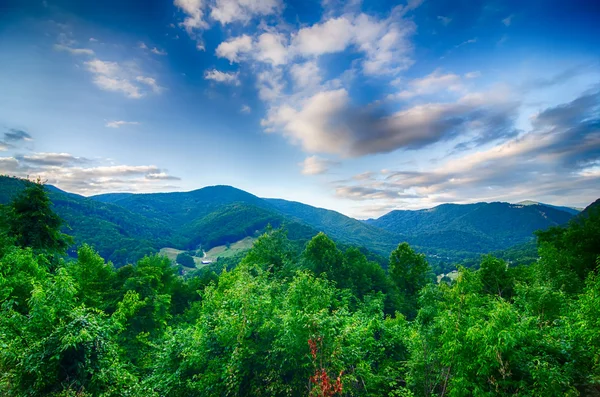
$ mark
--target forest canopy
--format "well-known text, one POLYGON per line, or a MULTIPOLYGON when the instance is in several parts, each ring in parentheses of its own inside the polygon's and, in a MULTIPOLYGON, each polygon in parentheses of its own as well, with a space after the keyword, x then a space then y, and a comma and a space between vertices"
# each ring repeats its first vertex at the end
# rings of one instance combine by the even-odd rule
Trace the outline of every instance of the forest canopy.
POLYGON ((252 249, 234 266, 223 268, 215 264, 181 275, 168 258, 153 255, 117 269, 86 244, 79 245, 76 259, 64 255, 72 240, 60 232, 61 221, 53 211, 43 185, 32 184, 3 209, 0 250, 0 394, 6 396, 473 396, 512 395, 527 396, 600 395, 600 210, 592 208, 566 226, 538 232, 538 259, 529 265, 511 264, 492 256, 482 257, 477 270, 459 267, 457 279, 436 283, 425 257, 403 242, 390 255, 387 269, 370 260, 356 247, 339 248, 328 236, 320 232, 299 250, 282 229, 270 229, 256 240, 252 249))

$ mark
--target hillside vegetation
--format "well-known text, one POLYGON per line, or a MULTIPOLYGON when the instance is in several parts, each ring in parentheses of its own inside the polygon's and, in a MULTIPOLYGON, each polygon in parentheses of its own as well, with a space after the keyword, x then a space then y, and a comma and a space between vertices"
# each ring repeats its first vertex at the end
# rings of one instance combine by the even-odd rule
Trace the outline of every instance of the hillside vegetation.
MULTIPOLYGON (((230 186, 214 186, 188 192, 142 194, 120 193, 106 194, 87 198, 48 186, 49 194, 56 211, 65 221, 63 232, 71 234, 77 246, 84 242, 92 245, 105 258, 120 266, 130 263, 166 247, 182 250, 209 249, 233 243, 247 237, 257 238, 269 226, 275 228, 284 227, 288 232, 288 238, 301 247, 319 232, 324 232, 340 245, 362 247, 365 254, 371 258, 378 256, 387 257, 399 242, 407 242, 426 255, 437 274, 452 271, 456 262, 475 263, 482 254, 509 250, 516 246, 534 241, 534 231, 565 223, 574 216, 573 211, 540 204, 519 205, 504 203, 481 203, 465 205, 447 204, 426 210, 410 211, 393 211, 375 220, 359 221, 334 211, 314 207, 301 203, 277 199, 263 199, 230 186)), ((0 203, 6 204, 30 182, 0 176, 0 203)))
POLYGON ((269 229, 256 240, 251 249, 225 272, 219 263, 181 275, 166 256, 147 256, 134 263, 116 269, 86 243, 79 248, 75 259, 65 255, 72 238, 60 232, 62 219, 53 211, 48 192, 42 185, 30 184, 7 205, 0 207, 0 395, 7 396, 93 397, 300 396, 600 396, 600 208, 589 208, 565 225, 537 232, 538 260, 530 265, 511 264, 489 255, 481 259, 476 270, 459 267, 458 272, 436 284, 426 257, 402 242, 390 253, 385 270, 353 246, 343 249, 322 232, 301 247, 289 240, 284 229, 269 229))

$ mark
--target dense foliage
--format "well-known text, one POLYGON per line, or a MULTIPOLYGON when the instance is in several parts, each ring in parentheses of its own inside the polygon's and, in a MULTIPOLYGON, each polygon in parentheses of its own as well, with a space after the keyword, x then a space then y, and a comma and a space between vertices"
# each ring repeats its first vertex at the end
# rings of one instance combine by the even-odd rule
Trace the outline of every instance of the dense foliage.
MULTIPOLYGON (((77 259, 56 258, 56 247, 25 246, 16 227, 5 228, 0 238, 0 396, 360 396, 473 396, 511 395, 528 396, 600 395, 600 374, 600 211, 588 211, 585 217, 577 217, 567 228, 552 229, 539 235, 539 260, 528 266, 512 266, 490 255, 481 260, 478 271, 460 267, 457 281, 434 284, 426 259, 404 242, 391 255, 386 271, 355 248, 340 249, 325 233, 318 234, 300 251, 283 230, 267 230, 235 267, 206 267, 182 278, 167 258, 152 255, 117 269, 85 244, 79 248, 77 259)), ((45 234, 62 237, 38 185, 22 193, 32 200, 30 209, 19 207, 19 197, 2 213, 8 223, 15 225, 17 213, 33 222, 51 222, 32 227, 28 241, 37 241, 45 234), (32 217, 32 208, 43 208, 45 217, 32 217)))

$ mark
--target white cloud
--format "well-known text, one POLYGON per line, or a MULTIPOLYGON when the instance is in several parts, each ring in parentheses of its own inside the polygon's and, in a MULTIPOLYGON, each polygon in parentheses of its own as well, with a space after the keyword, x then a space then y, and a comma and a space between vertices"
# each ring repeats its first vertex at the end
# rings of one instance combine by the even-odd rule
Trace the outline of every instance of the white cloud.
POLYGON ((88 41, 93 42, 98 42, 98 40, 92 37, 88 39, 90 40, 88 41))
POLYGON ((477 38, 473 38, 460 43, 461 44, 456 45, 455 48, 458 48, 465 45, 472 44, 476 43, 477 42, 477 38))
POLYGON ((110 121, 105 124, 106 127, 111 128, 119 128, 124 125, 138 125, 141 123, 134 121, 127 121, 119 120, 117 121, 110 121))
POLYGON ((442 140, 447 140, 462 136, 470 142, 487 142, 515 135, 515 130, 511 122, 514 117, 515 105, 507 94, 498 89, 492 92, 467 94, 454 103, 431 103, 416 105, 389 115, 382 114, 372 107, 360 108, 352 104, 347 90, 340 89, 319 92, 294 106, 287 104, 272 107, 261 123, 268 132, 278 132, 284 135, 293 143, 301 145, 307 153, 328 153, 348 157, 362 156, 367 154, 384 153, 399 149, 417 149, 442 140))
POLYGON ((340 52, 346 49, 353 39, 354 29, 353 23, 344 17, 329 19, 329 20, 323 23, 300 29, 293 39, 292 44, 296 52, 302 55, 320 55, 330 53, 340 52))
POLYGON ((355 17, 350 15, 330 19, 322 23, 303 28, 292 38, 292 45, 294 53, 304 56, 314 56, 345 51, 350 45, 354 45, 366 55, 362 62, 364 74, 371 75, 394 74, 409 67, 413 62, 411 56, 412 46, 408 39, 415 31, 415 24, 409 20, 399 19, 394 14, 386 19, 378 19, 362 13, 355 17))
POLYGON ((306 158, 303 162, 299 163, 302 168, 301 173, 305 175, 317 175, 324 174, 328 172, 330 167, 340 163, 333 161, 325 159, 320 157, 315 156, 311 156, 306 158))
POLYGON ((208 28, 208 24, 204 19, 204 11, 205 5, 203 0, 174 0, 174 5, 182 10, 186 15, 185 20, 179 25, 184 27, 186 31, 191 38, 196 40, 196 47, 200 50, 204 50, 204 44, 201 37, 198 32, 208 28))
POLYGON ((174 5, 181 9, 187 16, 182 24, 190 34, 194 29, 205 29, 209 26, 203 19, 204 15, 203 8, 204 8, 204 4, 203 0, 174 0, 174 5))
POLYGON ((137 69, 131 66, 123 67, 116 62, 103 61, 98 59, 94 59, 85 63, 87 70, 93 74, 93 82, 100 88, 107 91, 121 92, 130 98, 141 98, 144 94, 143 89, 131 81, 136 81, 149 86, 153 92, 160 93, 163 88, 159 86, 153 78, 138 76, 134 79, 133 76, 137 69))
MULTIPOLYGON (((452 73, 442 73, 440 69, 436 69, 435 71, 425 77, 413 79, 407 83, 407 88, 399 93, 391 96, 394 98, 407 99, 417 96, 429 95, 443 91, 449 91, 458 92, 463 90, 463 84, 459 75, 452 73)), ((469 78, 476 77, 477 76, 472 76, 469 78)))
POLYGON ((94 51, 90 49, 84 48, 74 48, 61 44, 54 44, 54 49, 58 51, 65 51, 70 53, 74 55, 87 55, 92 56, 94 55, 94 51))
POLYGON ((102 61, 98 59, 94 59, 94 60, 86 62, 85 63, 89 71, 95 74, 111 76, 118 74, 120 70, 118 63, 114 62, 102 61))
POLYGON ((294 143, 300 143, 307 152, 319 153, 345 154, 349 149, 348 145, 352 139, 351 132, 343 120, 338 120, 337 117, 347 109, 349 104, 349 97, 347 91, 343 89, 332 91, 320 92, 305 101, 301 109, 297 110, 287 105, 271 109, 266 119, 261 122, 265 127, 278 129, 294 143))
POLYGON ((274 69, 267 69, 257 74, 257 87, 259 91, 259 97, 261 100, 271 102, 281 97, 286 85, 283 77, 283 73, 281 69, 272 68, 274 69))
POLYGON ((511 25, 514 15, 510 15, 502 20, 502 23, 507 27, 511 25))
POLYGON ((255 16, 262 16, 274 14, 278 12, 282 8, 282 4, 280 0, 216 0, 215 6, 211 6, 211 18, 219 22, 224 25, 230 23, 238 21, 243 22, 247 22, 255 16))
POLYGON ((143 42, 140 42, 138 45, 138 46, 140 49, 144 49, 144 50, 148 49, 147 45, 143 42))
POLYGON ((0 174, 7 174, 22 177, 39 177, 49 183, 67 191, 86 195, 117 191, 145 192, 171 190, 176 187, 163 184, 167 181, 179 180, 180 178, 171 175, 165 170, 153 165, 99 165, 81 166, 92 162, 90 160, 64 153, 34 153, 30 155, 18 157, 0 157, 0 174))
POLYGON ((250 36, 246 35, 243 35, 224 42, 220 43, 216 50, 216 55, 221 58, 227 58, 231 63, 235 62, 239 62, 240 58, 245 54, 252 50, 252 40, 250 36))
POLYGON ((240 112, 247 114, 251 113, 252 109, 247 105, 245 104, 241 106, 240 112))
POLYGON ((68 164, 79 163, 84 163, 90 161, 84 158, 76 157, 67 153, 45 153, 35 153, 18 157, 18 160, 28 163, 29 165, 48 166, 63 166, 68 164))
POLYGON ((93 82, 100 88, 107 91, 122 92, 128 97, 137 99, 142 97, 142 94, 137 86, 133 85, 130 81, 125 79, 115 78, 104 75, 97 75, 93 77, 93 82))
POLYGON ((477 78, 481 76, 481 72, 477 71, 472 71, 474 72, 469 72, 464 75, 465 78, 468 79, 473 79, 477 78))
POLYGON ((282 34, 262 33, 258 38, 256 45, 257 52, 255 56, 258 61, 269 63, 273 65, 279 65, 287 63, 287 56, 286 39, 282 34))
POLYGON ((236 73, 230 72, 222 72, 215 69, 205 71, 204 77, 206 80, 210 80, 221 83, 233 85, 238 85, 240 84, 238 76, 239 74, 237 71, 236 73))
POLYGON ((154 78, 143 76, 136 76, 136 81, 140 82, 147 85, 151 88, 154 93, 159 93, 163 91, 164 87, 159 86, 154 78))
MULTIPOLYGON (((529 199, 566 204, 575 197, 585 204, 595 200, 600 183, 598 168, 600 161, 600 136, 598 132, 599 102, 600 92, 583 95, 569 103, 546 109, 532 117, 532 128, 528 131, 494 146, 463 155, 459 153, 428 170, 401 170, 396 172, 366 173, 347 181, 341 181, 337 187, 356 195, 355 199, 364 199, 370 192, 381 191, 391 195, 386 204, 400 203, 397 199, 401 198, 405 207, 422 207, 442 202, 466 202, 506 200, 512 202, 529 199), (392 194, 404 194, 394 200, 392 194)), ((475 102, 481 100, 472 98, 464 102, 475 102)))
POLYGON ((157 55, 161 55, 162 56, 167 55, 167 52, 163 50, 160 50, 155 47, 151 49, 151 52, 157 55))
POLYGON ((301 64, 294 64, 290 69, 290 73, 294 81, 294 83, 298 89, 303 89, 307 87, 318 86, 321 82, 320 71, 316 61, 308 61, 301 64))

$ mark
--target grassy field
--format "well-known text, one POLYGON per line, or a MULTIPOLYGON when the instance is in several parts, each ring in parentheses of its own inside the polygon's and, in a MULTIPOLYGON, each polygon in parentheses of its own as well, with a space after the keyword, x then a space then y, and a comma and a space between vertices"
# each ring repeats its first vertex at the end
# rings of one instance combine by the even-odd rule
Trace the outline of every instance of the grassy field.
POLYGON ((206 253, 206 258, 210 260, 215 260, 220 257, 230 257, 235 255, 241 252, 249 250, 253 244, 256 239, 252 237, 247 237, 234 243, 230 244, 229 249, 226 245, 214 247, 206 253))
MULTIPOLYGON (((171 261, 175 262, 177 255, 181 253, 186 251, 173 248, 162 248, 159 253, 161 255, 167 256, 171 261)), ((195 264, 197 268, 204 266, 206 266, 201 263, 202 259, 202 258, 197 257, 193 257, 195 264)))
MULTIPOLYGON (((225 245, 215 247, 206 252, 206 256, 203 258, 197 257, 193 257, 196 267, 199 268, 203 267, 202 260, 206 260, 215 261, 219 258, 225 258, 233 256, 239 253, 250 249, 256 239, 252 237, 247 237, 229 245, 229 248, 225 245)), ((187 251, 166 247, 160 250, 159 254, 166 256, 172 261, 175 262, 177 255, 187 251)))

